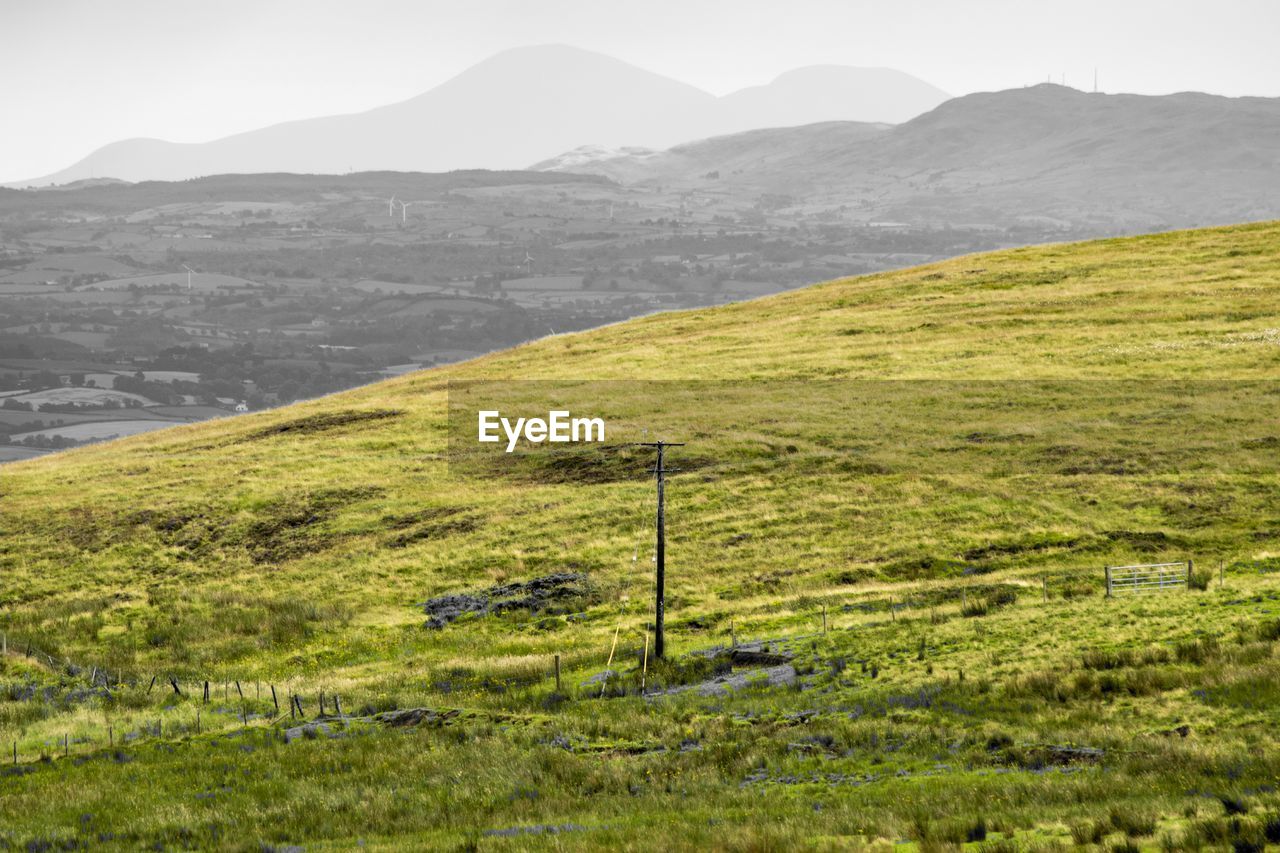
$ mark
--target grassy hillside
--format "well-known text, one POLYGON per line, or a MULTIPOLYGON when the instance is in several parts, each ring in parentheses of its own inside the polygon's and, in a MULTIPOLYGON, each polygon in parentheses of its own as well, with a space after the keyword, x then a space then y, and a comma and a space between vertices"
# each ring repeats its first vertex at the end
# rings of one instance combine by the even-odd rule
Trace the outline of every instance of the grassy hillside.
MULTIPOLYGON (((908 838, 925 847, 961 843, 1251 843, 1280 833, 1275 808, 1276 592, 1269 571, 1280 567, 1280 480, 1274 468, 1280 363, 1280 225, 1267 224, 1006 252, 819 286, 753 303, 651 318, 532 345, 261 415, 168 430, 4 468, 0 480, 0 586, 7 639, 0 744, 17 743, 20 770, 1 778, 0 843, 79 840, 89 844, 258 847, 261 843, 620 846, 839 847, 908 838), (530 456, 502 475, 449 463, 445 393, 451 380, 666 379, 667 400, 607 399, 630 435, 645 427, 688 442, 671 485, 669 660, 643 674, 648 691, 698 684, 730 669, 750 683, 728 693, 639 696, 650 597, 648 461, 634 449, 551 472, 530 456), (567 572, 586 574, 564 600, 426 627, 419 601, 567 572), (1209 589, 1105 601, 1099 575, 1105 563, 1194 558, 1209 589), (339 695, 344 715, 290 736, 289 694, 301 695, 308 719, 339 695), (766 657, 691 654, 735 642, 765 641, 766 657), (418 706, 434 714, 402 728, 372 715, 418 706), (615 678, 584 686, 613 653, 615 678), (773 392, 735 400, 744 379, 773 392), (551 681, 554 654, 562 656, 562 690, 551 681), (55 660, 24 656, 28 642, 55 660)), ((503 392, 536 400, 538 385, 503 392)))

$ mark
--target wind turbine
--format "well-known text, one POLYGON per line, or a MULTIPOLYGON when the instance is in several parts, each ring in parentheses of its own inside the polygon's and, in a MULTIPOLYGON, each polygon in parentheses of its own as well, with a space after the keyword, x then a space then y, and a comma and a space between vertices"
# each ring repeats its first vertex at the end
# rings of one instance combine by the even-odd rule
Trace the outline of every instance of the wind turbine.
POLYGON ((183 268, 186 270, 187 274, 188 290, 191 291, 193 286, 192 283, 192 277, 195 271, 191 269, 188 265, 182 264, 183 268))
POLYGON ((534 259, 526 249, 526 256, 524 260, 526 267, 526 275, 530 274, 531 270, 531 265, 534 259))
POLYGON ((402 210, 402 225, 407 221, 407 208, 413 202, 404 202, 400 202, 402 210))
POLYGON ((394 205, 396 200, 394 194, 389 201, 388 206, 388 215, 389 217, 393 216, 393 211, 394 205))

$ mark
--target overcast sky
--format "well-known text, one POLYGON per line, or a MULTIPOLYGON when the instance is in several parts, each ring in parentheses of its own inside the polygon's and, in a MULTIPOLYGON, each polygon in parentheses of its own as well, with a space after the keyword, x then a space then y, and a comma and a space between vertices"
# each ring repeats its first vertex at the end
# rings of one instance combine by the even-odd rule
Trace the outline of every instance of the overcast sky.
POLYGON ((914 74, 954 94, 1014 87, 1047 79, 1091 89, 1096 65, 1102 90, 1158 94, 1189 89, 1231 95, 1280 96, 1280 3, 1273 0, 765 0, 273 0, 0 0, 0 108, 0 182, 52 173, 111 141, 140 135, 193 143, 289 119, 361 110, 415 96, 495 52, 524 44, 562 43, 595 50, 720 94, 766 81, 791 68, 815 64, 886 66, 914 74))

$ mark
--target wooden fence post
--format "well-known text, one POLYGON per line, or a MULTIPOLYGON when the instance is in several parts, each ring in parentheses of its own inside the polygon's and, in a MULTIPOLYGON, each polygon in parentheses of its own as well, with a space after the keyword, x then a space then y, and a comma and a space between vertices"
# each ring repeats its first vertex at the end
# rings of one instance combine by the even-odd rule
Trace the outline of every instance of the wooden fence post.
POLYGON ((342 711, 340 700, 340 696, 338 694, 334 694, 334 705, 337 716, 341 717, 343 712, 342 711))
POLYGON ((822 606, 822 631, 823 635, 827 635, 827 609, 825 603, 822 606))
POLYGON ((277 716, 279 716, 279 709, 277 696, 274 684, 270 686, 271 688, 271 693, 275 714, 277 716))
POLYGON ((209 699, 209 683, 207 679, 203 683, 203 702, 208 705, 209 699))
POLYGON ((234 682, 239 696, 243 701, 244 695, 239 681, 238 680, 234 682))
POLYGON ((641 692, 643 697, 647 679, 647 664, 649 640, 649 636, 647 630, 644 633, 645 640, 642 667, 642 677, 641 692))
POLYGON ((1047 575, 1042 577, 1043 599, 1046 604, 1048 602, 1049 598, 1047 575))
POLYGON ((1225 561, 1220 559, 1220 588, 1225 586, 1225 561))
MULTIPOLYGON (((559 654, 554 654, 554 670, 556 689, 557 694, 562 693, 561 670, 561 660, 559 654)), ((646 649, 647 647, 647 633, 646 635, 646 649)))
POLYGON ((599 697, 603 698, 607 684, 608 672, 612 662, 616 648, 620 625, 615 627, 615 631, 606 667, 601 683, 602 685, 599 697))
POLYGON ((1112 597, 1112 571, 1110 566, 1106 566, 1105 569, 1106 591, 1105 597, 1109 598, 1112 597))

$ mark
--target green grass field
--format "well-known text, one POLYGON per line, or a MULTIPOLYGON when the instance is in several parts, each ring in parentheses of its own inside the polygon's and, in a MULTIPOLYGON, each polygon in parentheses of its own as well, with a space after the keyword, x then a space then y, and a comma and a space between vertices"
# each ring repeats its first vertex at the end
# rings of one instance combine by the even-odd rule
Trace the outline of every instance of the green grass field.
POLYGON ((186 426, 4 467, 0 474, 0 625, 8 638, 0 698, 0 752, 19 759, 0 771, 0 845, 25 848, 423 848, 1030 849, 1257 849, 1280 840, 1278 713, 1280 571, 1280 225, 1266 224, 1002 252, 828 284, 725 308, 661 315, 531 345, 259 415, 186 426), (684 441, 669 488, 668 660, 643 664, 651 618, 651 482, 636 448, 462 458, 450 450, 449 404, 470 412, 474 394, 535 406, 547 395, 609 410, 623 442, 658 435, 684 441), (572 595, 543 607, 467 614, 434 631, 418 602, 566 572, 587 576, 572 595), (1105 599, 1104 564, 1194 559, 1196 589, 1105 599), (546 380, 459 388, 459 380, 546 380), (290 717, 290 696, 300 696, 306 720, 290 717))

